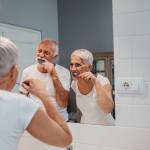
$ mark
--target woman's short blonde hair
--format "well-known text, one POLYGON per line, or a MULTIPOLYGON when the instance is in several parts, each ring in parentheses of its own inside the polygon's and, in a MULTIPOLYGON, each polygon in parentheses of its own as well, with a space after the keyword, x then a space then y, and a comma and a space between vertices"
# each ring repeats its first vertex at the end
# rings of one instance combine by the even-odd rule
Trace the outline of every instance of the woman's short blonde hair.
POLYGON ((92 65, 93 63, 93 56, 91 52, 89 50, 85 49, 77 49, 73 51, 71 55, 71 58, 73 56, 77 56, 81 58, 82 59, 84 63, 92 65))

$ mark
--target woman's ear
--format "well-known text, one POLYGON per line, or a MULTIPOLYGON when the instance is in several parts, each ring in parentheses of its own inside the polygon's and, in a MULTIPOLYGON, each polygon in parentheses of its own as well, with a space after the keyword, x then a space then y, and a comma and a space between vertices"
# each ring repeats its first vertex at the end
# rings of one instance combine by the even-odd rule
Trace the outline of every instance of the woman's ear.
POLYGON ((92 71, 93 67, 93 65, 89 65, 89 71, 92 71))

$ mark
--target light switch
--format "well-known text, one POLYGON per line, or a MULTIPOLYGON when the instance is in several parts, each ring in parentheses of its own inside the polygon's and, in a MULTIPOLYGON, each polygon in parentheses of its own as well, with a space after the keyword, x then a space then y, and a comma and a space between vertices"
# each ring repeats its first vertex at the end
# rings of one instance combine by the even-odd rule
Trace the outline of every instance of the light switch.
POLYGON ((116 86, 117 93, 122 94, 141 94, 143 91, 143 83, 144 83, 142 78, 132 78, 128 77, 130 78, 118 78, 116 86))

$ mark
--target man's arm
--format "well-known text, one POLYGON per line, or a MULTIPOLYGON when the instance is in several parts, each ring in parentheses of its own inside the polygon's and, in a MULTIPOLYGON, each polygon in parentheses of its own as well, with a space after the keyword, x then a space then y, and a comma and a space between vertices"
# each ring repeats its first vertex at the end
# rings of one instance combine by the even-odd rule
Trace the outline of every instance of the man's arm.
MULTIPOLYGON (((46 114, 43 109, 40 108, 36 113, 29 125, 28 124, 27 130, 30 134, 41 141, 42 141, 47 144, 60 147, 65 147, 69 145, 72 141, 72 137, 70 132, 66 124, 63 120, 58 117, 58 114, 55 114, 55 120, 53 120, 54 118, 46 114)), ((50 112, 49 113, 50 115, 50 112)))
POLYGON ((53 82, 56 92, 56 102, 57 102, 59 106, 65 108, 63 107, 67 107, 69 99, 69 91, 65 90, 63 86, 62 85, 62 84, 59 79, 57 74, 55 71, 55 73, 52 77, 53 82))
MULTIPOLYGON (((54 64, 46 61, 43 65, 44 65, 44 69, 47 70, 47 71, 52 79, 53 81, 54 86, 56 93, 56 102, 57 102, 59 106, 64 108, 68 105, 69 97, 69 91, 65 90, 61 82, 60 81, 60 80, 55 69, 55 68, 54 64)), ((66 81, 69 82, 71 81, 66 81)))
POLYGON ((27 131, 35 137, 44 142, 51 145, 62 147, 64 147, 68 145, 72 142, 72 137, 68 127, 61 115, 58 113, 56 109, 51 102, 51 101, 43 83, 40 80, 36 79, 31 79, 23 82, 23 87, 29 91, 31 93, 39 98, 42 102, 45 108, 45 110, 41 108, 42 109, 39 109, 35 115, 27 128, 27 131))

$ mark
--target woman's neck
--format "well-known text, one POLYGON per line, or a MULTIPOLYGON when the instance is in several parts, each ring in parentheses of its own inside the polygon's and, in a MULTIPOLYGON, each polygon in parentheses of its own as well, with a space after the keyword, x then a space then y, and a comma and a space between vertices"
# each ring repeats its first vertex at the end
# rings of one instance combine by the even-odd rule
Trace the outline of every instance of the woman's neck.
POLYGON ((81 94, 86 95, 92 91, 90 90, 92 90, 94 85, 93 84, 90 80, 88 81, 89 80, 79 79, 77 81, 77 85, 79 90, 81 94))

